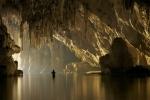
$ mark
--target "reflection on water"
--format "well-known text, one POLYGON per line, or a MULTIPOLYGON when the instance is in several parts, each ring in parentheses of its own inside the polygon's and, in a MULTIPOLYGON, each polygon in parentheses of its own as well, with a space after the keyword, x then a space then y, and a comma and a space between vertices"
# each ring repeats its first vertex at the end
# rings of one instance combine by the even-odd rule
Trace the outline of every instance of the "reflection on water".
POLYGON ((21 100, 21 94, 22 96, 21 91, 22 86, 21 85, 22 79, 20 78, 8 77, 10 78, 0 78, 0 99, 5 100, 21 100))
POLYGON ((142 78, 112 77, 96 75, 78 75, 80 74, 69 75, 57 74, 54 80, 50 73, 49 75, 25 75, 24 77, 16 78, 11 77, 4 79, 0 78, 0 98, 3 100, 150 100, 150 78, 142 78))

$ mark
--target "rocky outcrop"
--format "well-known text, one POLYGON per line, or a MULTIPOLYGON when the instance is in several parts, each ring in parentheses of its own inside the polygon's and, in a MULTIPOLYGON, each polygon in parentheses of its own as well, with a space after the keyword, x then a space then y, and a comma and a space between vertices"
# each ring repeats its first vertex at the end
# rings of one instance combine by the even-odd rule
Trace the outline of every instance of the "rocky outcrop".
POLYGON ((16 60, 15 62, 12 57, 13 54, 15 53, 19 53, 20 51, 20 47, 16 45, 15 44, 15 43, 11 38, 9 34, 7 33, 7 29, 3 24, 1 20, 0 23, 0 75, 4 75, 8 76, 10 75, 14 75, 17 70, 18 65, 16 60))
POLYGON ((139 69, 141 69, 145 71, 150 69, 147 68, 147 64, 145 56, 139 51, 135 48, 133 47, 127 42, 121 38, 118 38, 114 39, 114 40, 110 49, 110 53, 100 58, 100 64, 103 72, 108 73, 108 72, 115 73, 120 73, 127 72, 132 73, 132 71, 137 73, 142 70, 139 69))
POLYGON ((118 38, 114 39, 114 40, 111 47, 110 54, 110 59, 112 63, 112 66, 113 68, 118 67, 124 67, 122 68, 126 67, 133 66, 133 59, 131 54, 129 50, 128 51, 127 43, 121 38, 118 38))
POLYGON ((23 71, 21 70, 16 70, 14 75, 17 76, 23 76, 23 71))

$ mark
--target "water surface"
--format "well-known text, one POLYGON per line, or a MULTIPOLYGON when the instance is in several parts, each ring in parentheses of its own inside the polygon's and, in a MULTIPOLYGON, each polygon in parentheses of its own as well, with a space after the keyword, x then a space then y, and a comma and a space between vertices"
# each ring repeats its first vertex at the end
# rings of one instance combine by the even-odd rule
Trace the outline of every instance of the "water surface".
POLYGON ((113 77, 96 75, 74 74, 70 74, 66 75, 62 74, 56 74, 56 76, 54 80, 51 75, 52 74, 43 75, 39 74, 41 75, 25 75, 22 77, 15 78, 11 77, 4 79, 0 78, 0 100, 150 100, 150 78, 141 78, 121 77, 113 77))

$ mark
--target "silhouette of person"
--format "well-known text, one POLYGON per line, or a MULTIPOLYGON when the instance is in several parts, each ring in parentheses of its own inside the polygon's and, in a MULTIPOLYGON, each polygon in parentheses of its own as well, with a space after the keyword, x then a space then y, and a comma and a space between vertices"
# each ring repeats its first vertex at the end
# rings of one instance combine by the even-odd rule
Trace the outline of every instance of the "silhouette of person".
POLYGON ((51 71, 53 79, 55 78, 55 73, 56 73, 54 69, 53 69, 52 73, 51 71))

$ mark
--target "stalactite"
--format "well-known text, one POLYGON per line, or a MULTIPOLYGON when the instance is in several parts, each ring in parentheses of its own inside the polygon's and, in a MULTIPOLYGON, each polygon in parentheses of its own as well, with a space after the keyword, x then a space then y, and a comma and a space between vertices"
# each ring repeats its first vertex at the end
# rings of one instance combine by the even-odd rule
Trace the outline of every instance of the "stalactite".
MULTIPOLYGON (((138 48, 138 43, 135 47, 137 46, 137 48, 141 50, 146 55, 150 54, 149 51, 149 43, 150 33, 149 35, 150 30, 149 25, 150 27, 149 12, 150 14, 149 8, 145 2, 140 5, 139 1, 144 2, 147 0, 122 0, 126 10, 123 12, 125 14, 121 14, 121 11, 124 11, 124 10, 118 10, 117 7, 112 10, 109 6, 109 11, 100 12, 100 10, 107 10, 108 8, 103 9, 99 6, 96 6, 96 2, 93 7, 92 3, 99 0, 5 0, 9 2, 2 4, 7 5, 6 8, 9 6, 13 7, 18 10, 21 14, 21 15, 23 22, 21 22, 20 29, 21 34, 20 36, 22 39, 22 44, 23 42, 23 31, 22 27, 25 20, 29 23, 29 36, 30 44, 32 47, 39 48, 43 45, 48 44, 46 41, 51 42, 56 42, 53 38, 54 33, 58 32, 59 31, 65 31, 62 37, 65 39, 69 39, 71 45, 73 39, 71 36, 75 36, 77 32, 80 33, 79 35, 82 39, 79 44, 75 45, 75 47, 81 46, 85 43, 82 42, 85 41, 90 44, 90 45, 94 52, 89 53, 92 55, 99 56, 104 55, 106 54, 111 43, 114 38, 119 37, 117 36, 122 37, 128 41, 127 33, 131 32, 131 34, 136 34, 137 31, 139 35, 137 36, 140 44, 140 46, 143 42, 143 46, 142 48, 138 48), (117 16, 113 19, 118 21, 118 26, 122 27, 122 28, 121 32, 117 31, 117 27, 108 25, 107 21, 114 23, 116 22, 110 19, 109 21, 110 16, 115 16, 113 12, 117 12, 117 16), (137 12, 133 12, 128 16, 128 10, 134 10, 136 5, 135 4, 139 5, 136 9, 140 10, 136 16, 137 12), (78 10, 80 5, 84 6, 83 7, 83 11, 81 14, 79 10, 78 10), (79 18, 84 22, 75 22, 77 21, 79 16, 83 16, 79 18), (82 24, 83 28, 74 25, 79 24, 79 23, 82 24), (140 24, 141 31, 138 26, 137 28, 137 23, 140 24), (93 37, 89 37, 89 32, 92 32, 91 33, 93 37), (87 38, 92 41, 87 42, 86 38, 87 38), (75 34, 71 35, 70 36, 70 32, 72 32, 75 34), (38 27, 40 29, 37 29, 37 25, 38 27), (146 6, 142 6, 146 4, 146 6), (138 20, 136 21, 133 20, 138 20)), ((88 50, 81 48, 78 49, 79 51, 80 49, 85 57, 88 50)), ((112 2, 120 2, 121 0, 106 0, 106 3, 111 1, 112 2)), ((116 5, 120 8, 123 9, 120 7, 122 6, 117 3, 116 5)), ((134 39, 130 39, 130 43, 134 41, 134 39)), ((78 56, 84 60, 85 60, 83 56, 78 56)), ((71 50, 71 46, 67 45, 71 50)), ((1 6, 0 8, 0 12, 2 10, 1 6)), ((98 63, 96 59, 96 64, 99 64, 98 63)), ((23 48, 23 43, 22 46, 23 48)))
MULTIPOLYGON (((11 0, 7 0, 10 2, 5 4, 10 5, 16 5, 11 7, 13 7, 17 8, 20 13, 21 13, 22 19, 23 20, 28 22, 30 26, 30 39, 32 39, 31 34, 32 30, 34 32, 33 28, 34 29, 35 29, 37 22, 41 22, 39 24, 41 32, 37 34, 42 34, 49 33, 51 37, 52 36, 54 32, 48 32, 46 31, 53 30, 59 30, 59 28, 61 28, 67 30, 70 28, 68 27, 74 27, 75 25, 75 21, 76 13, 78 5, 78 1, 74 0, 45 0, 44 2, 41 0, 27 0, 21 1, 11 0), (53 27, 49 27, 49 29, 46 28, 48 27, 44 25, 46 24, 51 24, 49 25, 53 27)), ((32 40, 29 41, 32 42, 32 40)))
POLYGON ((125 8, 128 9, 132 9, 133 7, 134 1, 132 0, 123 0, 125 8))
POLYGON ((31 31, 31 27, 29 23, 29 39, 30 45, 32 45, 32 41, 31 34, 32 34, 31 31))
POLYGON ((21 44, 22 47, 21 48, 23 51, 23 34, 24 28, 23 30, 24 26, 23 28, 24 22, 25 21, 21 21, 20 28, 20 32, 21 44))
POLYGON ((84 38, 86 39, 86 35, 88 28, 87 30, 88 24, 88 4, 86 0, 84 4, 83 3, 84 9, 84 16, 85 28, 84 38))
POLYGON ((76 15, 78 11, 78 8, 79 2, 75 0, 74 5, 74 14, 73 19, 74 23, 73 24, 75 28, 76 26, 76 15))

